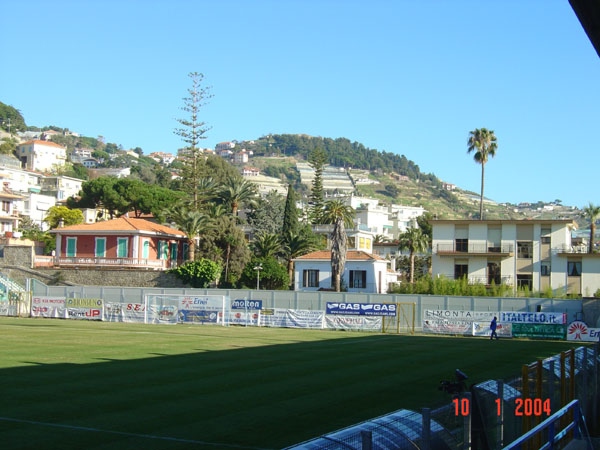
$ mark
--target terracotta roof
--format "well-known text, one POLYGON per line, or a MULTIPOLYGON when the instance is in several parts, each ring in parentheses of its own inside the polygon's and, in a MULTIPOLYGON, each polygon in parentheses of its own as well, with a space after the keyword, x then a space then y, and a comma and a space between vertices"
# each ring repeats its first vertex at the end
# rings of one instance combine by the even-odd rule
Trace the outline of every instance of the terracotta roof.
POLYGON ((30 140, 25 142, 18 145, 18 147, 26 145, 32 145, 30 144, 39 145, 43 145, 53 147, 61 148, 66 150, 66 148, 65 147, 51 141, 39 140, 30 140))
POLYGON ((144 219, 122 217, 116 219, 97 222, 89 224, 80 224, 53 229, 51 232, 60 233, 75 231, 86 232, 114 232, 137 231, 143 231, 155 233, 163 233, 185 237, 185 233, 179 230, 152 222, 144 219))
MULTIPOLYGON (((364 251, 359 251, 351 250, 346 252, 346 261, 368 261, 372 260, 377 261, 386 261, 385 259, 377 255, 371 254, 364 251)), ((318 251, 307 254, 294 259, 297 260, 331 260, 331 251, 327 250, 328 251, 318 251)))

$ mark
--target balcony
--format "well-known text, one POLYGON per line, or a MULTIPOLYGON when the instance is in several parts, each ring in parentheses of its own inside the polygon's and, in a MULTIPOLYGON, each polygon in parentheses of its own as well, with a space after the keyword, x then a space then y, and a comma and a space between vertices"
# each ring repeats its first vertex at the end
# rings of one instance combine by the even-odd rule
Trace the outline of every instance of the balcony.
POLYGON ((175 261, 128 258, 107 258, 85 257, 72 257, 74 258, 45 256, 36 255, 34 259, 34 267, 91 268, 131 269, 166 270, 178 266, 175 261))
POLYGON ((588 253, 589 248, 587 244, 583 244, 575 245, 571 246, 563 243, 562 247, 557 248, 556 251, 557 254, 583 254, 588 253))
POLYGON ((479 243, 475 244, 455 243, 441 244, 437 244, 433 250, 439 256, 481 256, 505 258, 513 255, 514 251, 514 244, 506 244, 500 245, 479 243))

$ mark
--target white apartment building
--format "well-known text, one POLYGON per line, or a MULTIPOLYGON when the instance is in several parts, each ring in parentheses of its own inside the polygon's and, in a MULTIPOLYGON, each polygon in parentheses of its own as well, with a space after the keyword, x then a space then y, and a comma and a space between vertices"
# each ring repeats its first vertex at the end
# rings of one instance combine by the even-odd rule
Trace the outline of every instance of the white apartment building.
POLYGON ((70 197, 78 195, 81 190, 84 181, 80 179, 66 176, 45 176, 40 179, 41 189, 45 194, 54 196, 58 202, 63 202, 65 201, 70 197))
POLYGON ((586 247, 572 246, 571 233, 575 224, 570 220, 432 220, 433 243, 432 248, 432 275, 456 279, 466 277, 470 283, 482 283, 487 285, 503 283, 515 287, 527 287, 531 291, 544 292, 549 288, 558 295, 566 293, 575 295, 592 296, 600 286, 600 254, 588 254, 586 247))
POLYGON ((21 196, 15 194, 3 187, 0 191, 0 235, 4 236, 17 230, 19 221, 18 201, 21 200, 21 196))
MULTIPOLYGON (((28 216, 45 231, 48 227, 44 220, 50 207, 55 205, 58 200, 63 201, 73 195, 77 195, 81 189, 83 180, 64 176, 46 176, 36 172, 20 169, 18 159, 3 156, 0 160, 0 186, 3 194, 9 194, 13 196, 11 211, 11 215, 18 219, 19 215, 28 216)), ((8 225, 0 226, 0 231, 13 231, 13 227, 8 225)), ((4 205, 5 210, 8 205, 4 205)))
POLYGON ((356 213, 355 217, 359 224, 365 226, 376 235, 382 235, 390 240, 394 240, 409 227, 414 225, 416 218, 424 214, 425 209, 421 207, 406 206, 400 205, 380 205, 378 200, 370 198, 351 196, 348 201, 350 206, 355 209, 356 213))
POLYGON ((24 169, 41 172, 50 172, 58 166, 64 166, 66 159, 66 148, 60 145, 50 141, 38 140, 31 140, 17 145, 17 154, 24 169))
POLYGON ((30 218, 33 222, 39 226, 41 230, 46 231, 50 228, 44 220, 46 218, 48 211, 51 207, 56 205, 56 197, 30 192, 27 193, 23 194, 22 198, 15 203, 19 213, 30 218))

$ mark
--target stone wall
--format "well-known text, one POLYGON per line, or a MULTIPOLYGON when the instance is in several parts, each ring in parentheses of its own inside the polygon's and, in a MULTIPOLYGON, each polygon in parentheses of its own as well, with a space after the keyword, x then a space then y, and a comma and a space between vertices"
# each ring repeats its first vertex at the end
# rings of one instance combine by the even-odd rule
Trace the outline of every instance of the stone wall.
POLYGON ((4 246, 3 257, 0 257, 0 271, 13 280, 24 286, 26 278, 34 278, 47 285, 65 284, 70 285, 94 285, 132 287, 153 287, 176 288, 187 287, 184 283, 172 274, 161 271, 149 270, 121 269, 112 269, 92 268, 88 269, 44 268, 33 268, 34 249, 30 246, 4 246))

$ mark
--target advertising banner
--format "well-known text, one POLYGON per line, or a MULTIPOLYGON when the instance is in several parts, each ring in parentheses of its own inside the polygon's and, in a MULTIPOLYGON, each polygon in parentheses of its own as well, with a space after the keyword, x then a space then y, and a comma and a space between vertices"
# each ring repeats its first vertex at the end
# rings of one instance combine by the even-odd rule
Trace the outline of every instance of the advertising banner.
MULTIPOLYGON (((491 319, 490 321, 480 322, 473 321, 473 325, 472 336, 482 336, 491 337, 491 332, 490 325, 491 319)), ((505 324, 498 322, 496 330, 498 337, 512 337, 512 323, 505 323, 505 324)))
MULTIPOLYGON (((455 310, 424 310, 423 315, 423 332, 428 332, 437 334, 468 335, 485 337, 491 335, 491 331, 489 327, 490 323, 494 317, 499 317, 501 313, 493 311, 477 311, 455 310)), ((512 337, 511 324, 498 321, 497 330, 498 337, 512 337)))
POLYGON ((453 320, 445 319, 430 318, 423 320, 423 332, 427 333, 461 335, 472 335, 472 320, 460 319, 455 319, 453 320))
POLYGON ((397 304, 393 303, 349 303, 327 302, 326 307, 326 314, 354 315, 373 316, 396 316, 397 310, 397 304))
POLYGON ((303 310, 295 310, 275 308, 266 311, 261 316, 261 323, 265 326, 297 328, 303 328, 320 329, 325 328, 323 324, 325 315, 323 311, 303 310))
POLYGON ((67 298, 65 301, 65 318, 84 320, 96 320, 100 321, 103 319, 104 311, 104 304, 102 299, 78 298, 67 298))
POLYGON ((114 322, 143 323, 145 323, 146 317, 146 306, 142 303, 120 303, 106 302, 104 310, 104 320, 114 322))
POLYGON ((229 324, 235 325, 254 326, 259 326, 260 322, 260 317, 261 315, 260 310, 255 311, 249 310, 232 310, 229 314, 229 324))
POLYGON ((225 297, 221 296, 212 296, 181 296, 179 306, 179 318, 181 322, 206 323, 214 324, 223 322, 225 307, 225 297))
POLYGON ((65 305, 66 297, 53 297, 37 296, 32 298, 30 317, 58 318, 65 318, 65 305))
POLYGON ((328 329, 356 330, 365 331, 382 331, 382 321, 381 317, 365 316, 353 316, 331 315, 325 315, 325 327, 328 329))
POLYGON ((234 299, 231 303, 231 310, 262 310, 263 306, 263 301, 261 300, 234 299))
POLYGON ((179 310, 177 306, 171 304, 164 303, 160 304, 149 304, 147 309, 146 320, 145 318, 146 323, 174 324, 178 324, 179 314, 179 310))
POLYGON ((567 330, 567 341, 577 341, 596 342, 600 342, 600 328, 589 328, 585 322, 579 321, 574 321, 568 325, 567 330))
POLYGON ((501 322, 521 323, 540 324, 566 324, 566 313, 542 312, 538 313, 524 312, 500 312, 500 316, 498 316, 498 321, 501 322))
POLYGON ((566 337, 566 330, 567 326, 563 324, 533 323, 512 323, 512 333, 514 337, 521 337, 541 339, 549 339, 564 340, 566 337))

